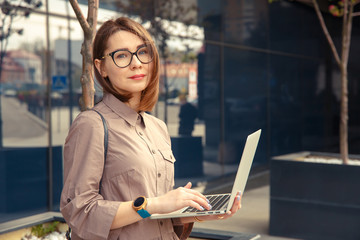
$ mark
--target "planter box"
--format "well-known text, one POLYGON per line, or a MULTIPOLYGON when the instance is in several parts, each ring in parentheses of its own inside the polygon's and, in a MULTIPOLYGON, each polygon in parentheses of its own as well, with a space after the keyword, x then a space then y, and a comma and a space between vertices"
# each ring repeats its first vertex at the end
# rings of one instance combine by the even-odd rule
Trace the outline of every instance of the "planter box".
POLYGON ((175 177, 178 178, 199 177, 203 176, 203 156, 202 137, 182 136, 177 137, 171 137, 172 150, 174 155, 176 159, 175 166, 175 177))
MULTIPOLYGON (((336 157, 340 155, 333 154, 301 152, 299 153, 286 155, 272 158, 270 168, 271 172, 270 185, 270 234, 274 235, 305 239, 314 239, 318 240, 323 239, 360 239, 360 166, 337 164, 306 162, 299 160, 299 157, 310 155, 322 155, 336 157)), ((359 156, 350 156, 350 158, 359 158, 359 156)))

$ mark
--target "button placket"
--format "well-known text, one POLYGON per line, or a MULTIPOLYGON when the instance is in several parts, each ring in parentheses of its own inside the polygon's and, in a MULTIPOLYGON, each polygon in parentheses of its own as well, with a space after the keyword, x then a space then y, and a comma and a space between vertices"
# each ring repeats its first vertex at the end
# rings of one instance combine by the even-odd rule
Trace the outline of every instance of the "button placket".
POLYGON ((151 144, 147 138, 145 137, 144 133, 140 130, 137 129, 139 128, 135 128, 136 133, 140 136, 140 137, 146 144, 150 152, 150 154, 155 155, 156 153, 156 151, 152 148, 151 144))
MULTIPOLYGON (((142 131, 136 127, 135 128, 137 133, 140 138, 145 142, 148 147, 149 151, 153 158, 156 170, 156 175, 155 175, 159 180, 160 181, 156 181, 156 189, 162 189, 163 187, 163 181, 162 177, 163 175, 161 172, 162 167, 160 167, 162 163, 162 161, 159 161, 159 158, 163 158, 161 154, 157 154, 157 150, 156 149, 151 142, 147 139, 142 131)), ((156 194, 159 194, 158 190, 156 190, 156 194)), ((162 191, 161 194, 164 194, 162 191)))

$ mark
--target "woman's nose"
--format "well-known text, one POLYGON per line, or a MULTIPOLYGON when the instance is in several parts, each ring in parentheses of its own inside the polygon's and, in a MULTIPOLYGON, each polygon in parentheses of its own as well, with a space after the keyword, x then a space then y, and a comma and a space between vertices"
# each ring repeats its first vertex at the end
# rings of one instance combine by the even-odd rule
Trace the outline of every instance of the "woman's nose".
POLYGON ((132 62, 131 60, 130 67, 133 68, 138 68, 142 66, 142 64, 136 55, 133 55, 132 62))

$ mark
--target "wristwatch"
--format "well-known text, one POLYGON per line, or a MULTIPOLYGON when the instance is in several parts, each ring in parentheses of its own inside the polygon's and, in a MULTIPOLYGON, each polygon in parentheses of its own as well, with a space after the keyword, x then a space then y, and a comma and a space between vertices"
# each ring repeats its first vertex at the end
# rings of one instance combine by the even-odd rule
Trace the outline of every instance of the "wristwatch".
POLYGON ((147 199, 143 196, 141 196, 139 197, 133 201, 133 208, 142 218, 146 218, 151 216, 147 210, 146 212, 147 199))

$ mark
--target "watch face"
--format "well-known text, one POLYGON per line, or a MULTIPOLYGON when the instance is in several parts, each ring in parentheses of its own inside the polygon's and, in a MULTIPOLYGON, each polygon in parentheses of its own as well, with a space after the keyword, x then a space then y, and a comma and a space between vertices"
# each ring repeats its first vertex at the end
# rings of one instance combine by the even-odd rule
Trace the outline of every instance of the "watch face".
POLYGON ((144 203, 145 199, 144 197, 140 197, 138 198, 134 201, 134 205, 135 207, 139 207, 144 203))

